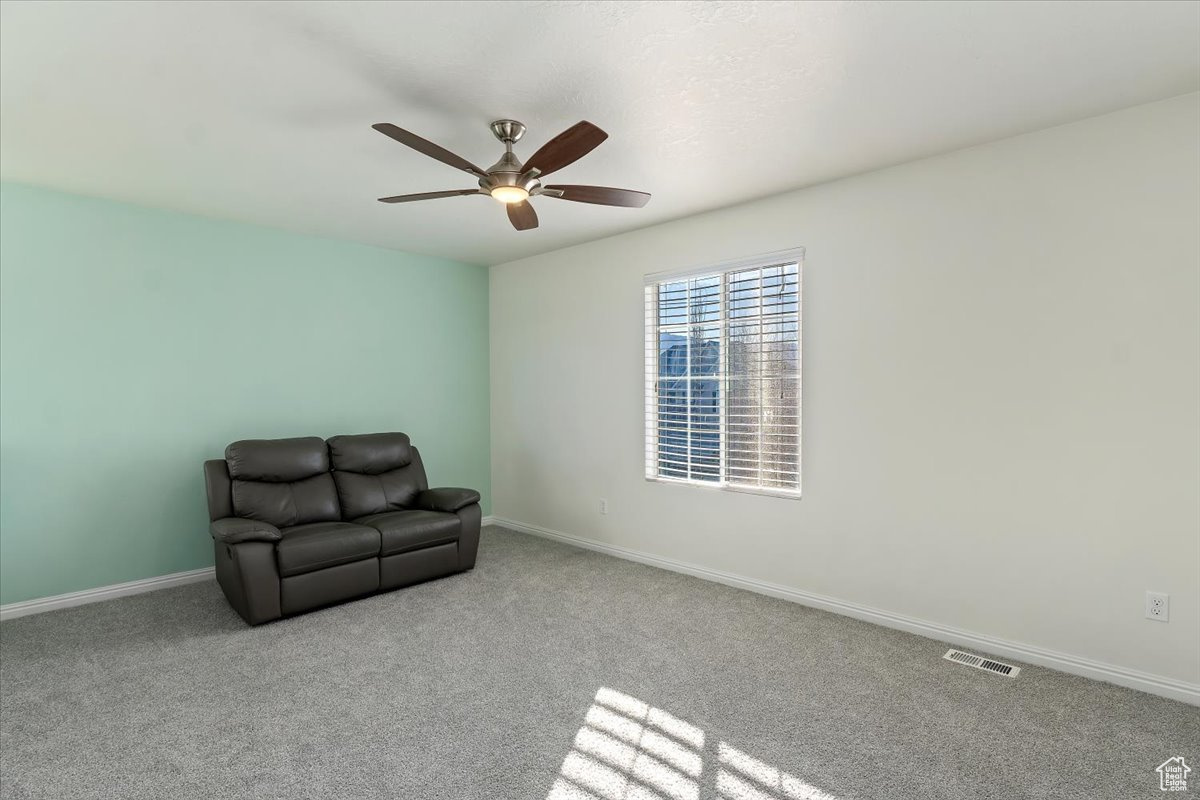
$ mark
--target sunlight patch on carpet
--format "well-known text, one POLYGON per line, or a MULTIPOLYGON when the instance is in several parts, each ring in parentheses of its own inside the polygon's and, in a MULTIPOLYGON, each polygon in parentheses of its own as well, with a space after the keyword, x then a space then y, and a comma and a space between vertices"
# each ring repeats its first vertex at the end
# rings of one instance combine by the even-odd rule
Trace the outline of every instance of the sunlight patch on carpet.
POLYGON ((710 787, 719 800, 838 800, 837 797, 721 741, 707 751, 717 770, 704 775, 706 737, 703 729, 632 696, 604 686, 598 690, 546 800, 699 800, 703 789, 710 787))

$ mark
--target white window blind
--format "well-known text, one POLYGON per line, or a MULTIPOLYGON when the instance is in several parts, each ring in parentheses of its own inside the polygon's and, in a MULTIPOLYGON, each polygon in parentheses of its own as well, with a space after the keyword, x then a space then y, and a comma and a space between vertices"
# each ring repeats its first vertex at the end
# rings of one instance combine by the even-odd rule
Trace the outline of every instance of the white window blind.
POLYGON ((648 276, 646 288, 646 478, 734 489, 799 496, 800 488, 801 411, 801 274, 803 250, 793 250, 678 275, 648 276))

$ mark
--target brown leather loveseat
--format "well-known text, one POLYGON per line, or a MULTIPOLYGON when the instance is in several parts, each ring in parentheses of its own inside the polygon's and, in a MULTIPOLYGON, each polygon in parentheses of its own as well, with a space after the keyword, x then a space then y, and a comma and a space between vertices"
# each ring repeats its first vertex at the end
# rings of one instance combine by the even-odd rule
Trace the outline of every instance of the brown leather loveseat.
POLYGON ((223 460, 205 461, 204 470, 218 581, 231 605, 252 625, 383 590, 388 590, 470 569, 475 565, 481 522, 480 494, 472 489, 429 488, 419 453, 403 432, 336 436, 326 441, 316 437, 239 441, 228 446, 223 460))

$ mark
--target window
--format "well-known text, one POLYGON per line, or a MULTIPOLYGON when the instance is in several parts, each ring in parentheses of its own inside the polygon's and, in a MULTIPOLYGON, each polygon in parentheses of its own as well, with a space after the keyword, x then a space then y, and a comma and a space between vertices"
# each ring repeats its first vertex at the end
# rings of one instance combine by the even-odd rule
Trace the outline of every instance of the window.
POLYGON ((801 273, 803 250, 798 249, 682 274, 646 277, 646 478, 654 480, 677 481, 720 488, 800 496, 801 396, 800 343, 801 303, 801 273))

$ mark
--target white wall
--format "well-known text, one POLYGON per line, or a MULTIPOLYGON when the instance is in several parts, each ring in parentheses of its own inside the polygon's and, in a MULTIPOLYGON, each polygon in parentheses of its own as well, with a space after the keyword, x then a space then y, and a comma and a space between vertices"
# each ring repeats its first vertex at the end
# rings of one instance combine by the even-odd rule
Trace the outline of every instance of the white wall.
POLYGON ((496 516, 1189 683, 1200 681, 1200 95, 1194 94, 710 213, 495 267, 491 272, 492 445, 494 508, 496 516), (646 482, 643 478, 643 275, 801 245, 806 247, 803 332, 804 498, 798 501, 646 482), (1146 589, 1171 593, 1170 623, 1143 619, 1146 589), (608 516, 597 514, 601 497, 611 503, 608 516))

